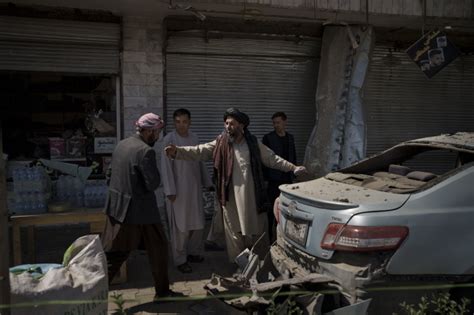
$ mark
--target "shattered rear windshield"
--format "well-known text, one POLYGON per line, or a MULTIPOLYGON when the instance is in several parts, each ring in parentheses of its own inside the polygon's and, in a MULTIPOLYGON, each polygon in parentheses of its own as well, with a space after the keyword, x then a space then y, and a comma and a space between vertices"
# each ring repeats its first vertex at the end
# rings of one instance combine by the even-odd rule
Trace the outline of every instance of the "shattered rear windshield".
POLYGON ((330 180, 385 192, 400 193, 410 193, 421 189, 443 177, 449 177, 449 174, 467 163, 474 161, 474 154, 469 152, 443 149, 417 145, 403 145, 391 149, 369 158, 337 172, 330 173, 324 177, 330 180))

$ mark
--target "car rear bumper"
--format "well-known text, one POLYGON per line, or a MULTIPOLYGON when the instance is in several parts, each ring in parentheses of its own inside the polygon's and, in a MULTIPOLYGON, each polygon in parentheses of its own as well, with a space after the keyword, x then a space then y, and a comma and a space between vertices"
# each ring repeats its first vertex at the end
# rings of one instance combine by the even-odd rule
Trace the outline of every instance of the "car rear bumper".
POLYGON ((363 288, 373 282, 373 275, 371 271, 375 270, 374 266, 370 264, 351 265, 344 262, 330 261, 326 261, 310 255, 298 249, 279 235, 276 243, 272 246, 270 251, 273 264, 278 271, 283 275, 287 275, 290 277, 304 277, 316 273, 331 279, 331 286, 337 288, 341 293, 351 304, 367 298, 363 288))
POLYGON ((368 314, 375 314, 399 312, 401 303, 419 303, 421 296, 431 292, 438 292, 450 290, 446 286, 462 280, 464 278, 421 275, 388 275, 383 268, 391 257, 390 253, 375 255, 355 255, 351 253, 340 253, 329 260, 325 260, 309 255, 296 247, 279 235, 277 241, 270 249, 272 263, 279 272, 289 278, 293 277, 302 278, 318 275, 330 279, 327 284, 338 291, 348 305, 354 306, 361 302, 371 300, 368 314))

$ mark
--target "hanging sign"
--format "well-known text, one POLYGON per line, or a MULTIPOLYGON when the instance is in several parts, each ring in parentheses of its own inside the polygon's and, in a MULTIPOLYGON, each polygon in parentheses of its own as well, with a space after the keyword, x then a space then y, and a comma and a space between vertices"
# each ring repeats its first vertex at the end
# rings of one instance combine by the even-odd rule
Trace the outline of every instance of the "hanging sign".
POLYGON ((438 30, 439 31, 432 31, 426 34, 406 50, 406 52, 409 56, 417 65, 424 74, 429 78, 433 77, 437 73, 455 59, 456 59, 459 54, 459 50, 448 40, 446 34, 438 30))

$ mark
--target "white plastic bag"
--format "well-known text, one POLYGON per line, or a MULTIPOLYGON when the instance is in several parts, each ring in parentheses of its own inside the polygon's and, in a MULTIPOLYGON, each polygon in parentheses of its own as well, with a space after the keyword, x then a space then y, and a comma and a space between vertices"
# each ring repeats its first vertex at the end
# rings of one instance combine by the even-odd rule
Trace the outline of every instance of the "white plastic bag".
POLYGON ((106 258, 98 235, 87 235, 77 239, 65 253, 64 267, 49 270, 39 279, 26 272, 16 275, 10 273, 12 315, 21 315, 25 314, 46 315, 60 314, 65 315, 92 315, 107 314, 108 284, 106 258), (15 307, 20 303, 29 303, 27 307, 15 307))

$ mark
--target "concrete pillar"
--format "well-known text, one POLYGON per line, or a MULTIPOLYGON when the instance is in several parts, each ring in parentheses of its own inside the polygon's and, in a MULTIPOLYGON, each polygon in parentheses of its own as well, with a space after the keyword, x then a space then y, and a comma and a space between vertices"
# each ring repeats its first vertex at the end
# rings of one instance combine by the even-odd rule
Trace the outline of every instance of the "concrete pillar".
POLYGON ((162 32, 163 18, 157 18, 128 16, 124 16, 123 21, 123 47, 122 72, 124 138, 134 133, 134 123, 140 115, 148 112, 152 112, 163 115, 163 58, 162 54, 163 40, 162 32))

